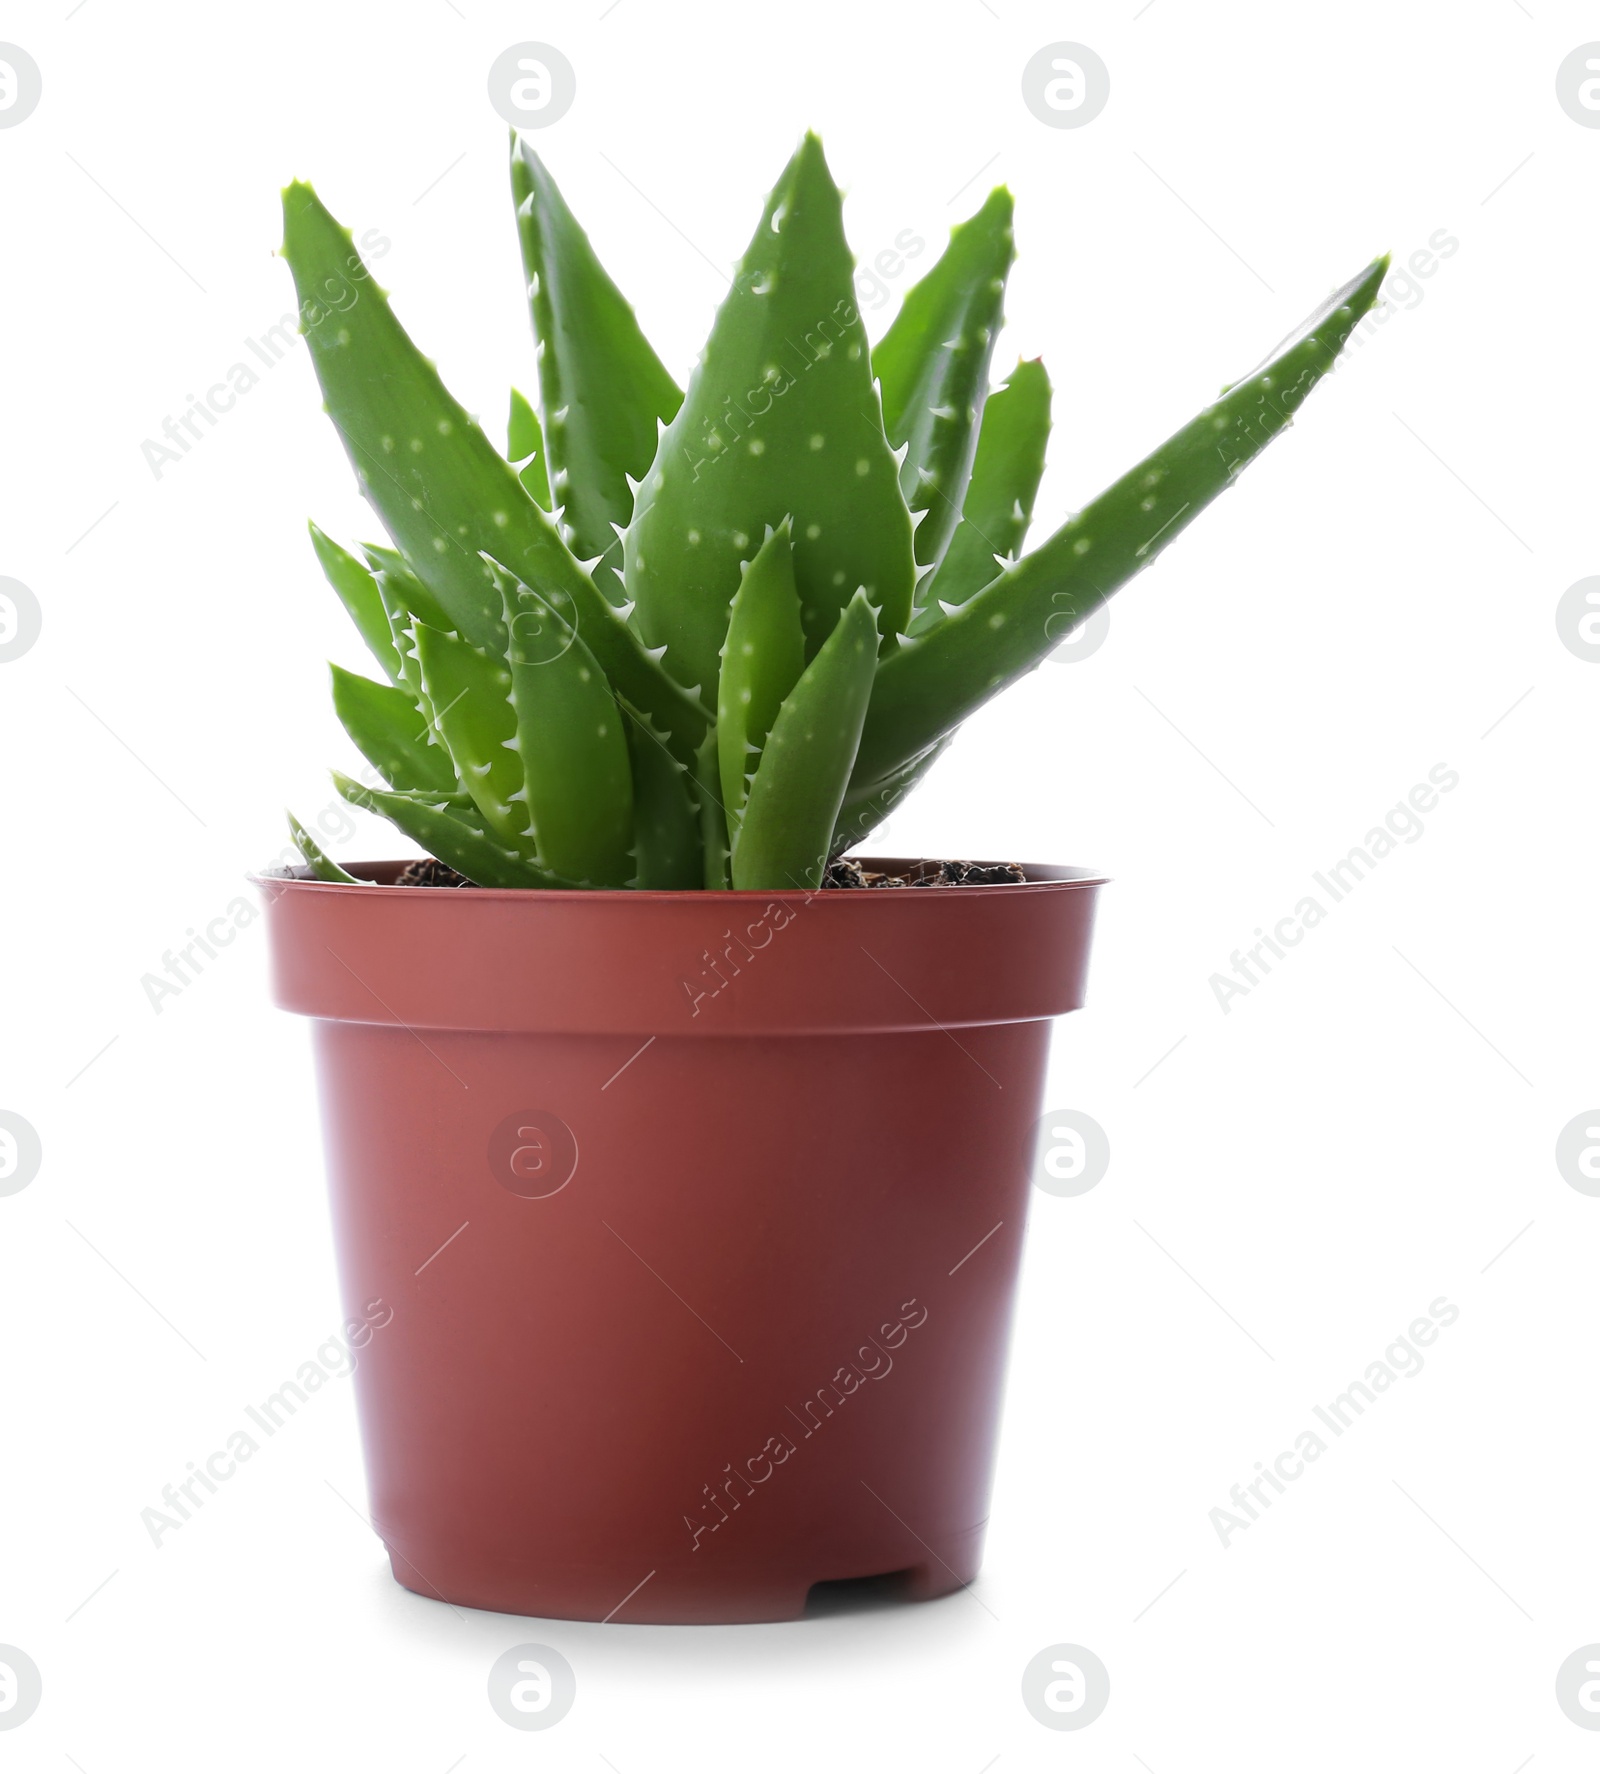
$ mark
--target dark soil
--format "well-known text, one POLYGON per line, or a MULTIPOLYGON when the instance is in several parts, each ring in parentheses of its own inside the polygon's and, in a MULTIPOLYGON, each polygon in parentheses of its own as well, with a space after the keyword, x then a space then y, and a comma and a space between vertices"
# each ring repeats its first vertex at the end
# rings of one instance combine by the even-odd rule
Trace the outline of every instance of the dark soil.
MULTIPOLYGON (((982 865, 964 861, 946 861, 925 864, 912 873, 890 874, 867 870, 851 858, 837 858, 829 864, 822 884, 825 889, 913 888, 1025 883, 1027 878, 1021 867, 1015 864, 982 865)), ((396 886, 440 888, 471 888, 472 882, 442 862, 430 858, 410 862, 396 879, 396 886)))
POLYGON ((428 858, 411 861, 397 877, 394 885, 438 888, 465 888, 473 885, 466 877, 436 859, 428 858))
POLYGON ((982 865, 964 861, 946 861, 925 864, 911 873, 889 874, 867 870, 851 858, 837 858, 830 864, 822 882, 825 889, 917 888, 1016 883, 1025 883, 1027 878, 1021 867, 1015 864, 982 865))

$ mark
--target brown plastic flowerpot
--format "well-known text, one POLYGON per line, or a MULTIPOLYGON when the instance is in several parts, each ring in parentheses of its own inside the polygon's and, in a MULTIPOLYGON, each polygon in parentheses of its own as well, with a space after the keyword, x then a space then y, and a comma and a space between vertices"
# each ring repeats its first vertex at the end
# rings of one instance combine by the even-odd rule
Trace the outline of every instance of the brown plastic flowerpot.
POLYGON ((386 1322, 362 1351, 355 1378, 375 1523, 401 1584, 453 1603, 522 1614, 634 1622, 752 1622, 799 1617, 816 1582, 900 1573, 910 1597, 931 1598, 968 1583, 978 1571, 1050 1019, 1081 1004, 1098 878, 1083 870, 1028 868, 1028 884, 812 893, 568 892, 394 888, 396 863, 363 868, 373 886, 265 878, 276 1002, 313 1018, 338 1257, 347 1314, 386 1322))

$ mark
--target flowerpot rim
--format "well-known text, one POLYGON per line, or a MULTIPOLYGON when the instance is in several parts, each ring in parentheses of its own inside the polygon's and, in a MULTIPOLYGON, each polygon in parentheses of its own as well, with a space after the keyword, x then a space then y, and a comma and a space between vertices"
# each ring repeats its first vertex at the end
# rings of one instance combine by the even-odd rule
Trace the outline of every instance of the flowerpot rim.
MULTIPOLYGON (((324 1020, 393 1023, 405 1028, 665 1036, 786 1035, 949 1028, 1055 1017, 1082 1004, 1089 928, 1103 874, 1048 865, 1029 866, 1027 882, 920 889, 661 890, 423 889, 390 885, 404 862, 357 864, 379 880, 335 884, 308 878, 309 870, 257 875, 272 938, 274 996, 280 1007, 324 1020)), ((871 866, 905 867, 913 859, 871 858, 871 866)))
MULTIPOLYGON (((356 862, 340 865, 359 877, 355 882, 330 882, 315 878, 307 866, 251 871, 246 878, 251 884, 273 893, 290 887, 328 894, 390 897, 395 894, 466 893, 472 901, 622 903, 795 900, 855 901, 866 891, 875 899, 900 897, 903 890, 919 897, 934 891, 942 897, 953 889, 839 889, 806 887, 747 889, 509 888, 473 886, 469 889, 398 886, 395 879, 417 857, 356 862)), ((1085 866, 1004 862, 985 859, 961 858, 972 867, 1020 866, 1028 878, 1022 882, 966 883, 952 890, 965 895, 972 889, 1010 896, 1099 888, 1113 879, 1104 871, 1085 866)), ((848 859, 878 873, 904 873, 907 869, 937 867, 939 858, 852 856, 848 859)))

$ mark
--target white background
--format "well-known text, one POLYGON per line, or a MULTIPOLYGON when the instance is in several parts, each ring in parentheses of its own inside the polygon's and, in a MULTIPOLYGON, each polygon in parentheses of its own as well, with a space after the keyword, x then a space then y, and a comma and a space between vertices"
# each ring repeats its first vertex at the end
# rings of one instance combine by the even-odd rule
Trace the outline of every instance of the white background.
MULTIPOLYGON (((45 612, 39 645, 0 672, 0 766, 6 817, 0 1102, 40 1130, 43 1169, 0 1207, 0 1635, 43 1669, 44 1705, 2 1748, 14 1769, 512 1769, 1108 1769, 1589 1769, 1600 1746, 1556 1707, 1557 1665, 1600 1635, 1595 1389, 1600 1206, 1557 1172, 1556 1134, 1595 1102, 1594 749, 1599 669, 1561 646, 1556 599, 1594 564, 1596 195, 1600 139, 1557 105, 1556 67, 1600 29, 1595 8, 1544 0, 1327 8, 1142 1, 498 6, 479 0, 231 9, 58 1, 7 7, 0 25, 44 70, 38 112, 0 137, 5 393, 1 570, 32 586, 45 612), (309 175, 343 220, 392 240, 379 275, 455 390, 498 430, 509 381, 534 378, 489 62, 523 38, 555 42, 577 68, 577 104, 536 142, 671 369, 684 376, 769 185, 804 126, 821 130, 863 259, 912 228, 934 249, 998 178, 1017 194, 1019 256, 997 368, 1042 351, 1058 391, 1040 534, 1184 420, 1377 251, 1460 242, 1311 400, 1296 429, 1115 604, 1109 641, 1081 665, 1048 665, 979 717, 892 828, 894 851, 1095 863, 1109 869, 1087 1008, 1058 1030, 1050 1098, 1106 1127, 1111 1171, 1079 1200, 1035 1195, 987 1564, 975 1590, 935 1603, 755 1629, 600 1627, 453 1612, 395 1587, 367 1525, 349 1382, 332 1385, 158 1551, 139 1517, 317 1348, 337 1324, 306 1027, 268 1008, 259 923, 157 1014, 140 981, 278 852, 285 801, 309 819, 331 802, 323 767, 355 761, 328 708, 323 659, 364 662, 304 540, 307 514, 343 538, 372 534, 300 347, 157 480, 139 447, 293 304, 276 246, 278 186, 309 175), (1207 1517, 1442 1294, 1461 1316, 1404 1380, 1226 1550, 1207 1517), (1441 762, 1461 783, 1274 973, 1223 1012, 1208 981, 1441 762), (578 1674, 572 1714, 539 1737, 508 1730, 484 1699, 489 1664, 530 1637, 560 1648, 578 1674), (1089 1645, 1110 1669, 1111 1705, 1089 1729, 1058 1737, 1023 1710, 1021 1669, 1057 1641, 1089 1645), (1087 128, 1047 129, 1021 102, 1024 62, 1059 39, 1089 43, 1110 67, 1111 102, 1087 128)), ((391 833, 367 820, 342 855, 395 854, 391 833)))

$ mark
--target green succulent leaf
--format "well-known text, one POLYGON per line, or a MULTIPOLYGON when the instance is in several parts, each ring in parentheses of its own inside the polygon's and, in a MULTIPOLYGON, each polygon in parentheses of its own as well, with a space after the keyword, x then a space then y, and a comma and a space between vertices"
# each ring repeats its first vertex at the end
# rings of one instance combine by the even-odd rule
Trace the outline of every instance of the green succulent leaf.
POLYGON ((386 818, 430 854, 480 886, 504 888, 562 887, 572 885, 535 866, 504 846, 471 821, 471 814, 453 805, 448 808, 414 796, 372 788, 335 771, 331 773, 338 792, 347 802, 386 818))
POLYGON ((623 706, 632 771, 636 873, 628 885, 641 890, 697 889, 703 886, 701 830, 691 771, 674 758, 662 739, 638 712, 623 706))
MULTIPOLYGON (((540 369, 539 409, 513 388, 501 455, 402 330, 351 240, 304 183, 284 191, 285 247, 324 404, 395 546, 348 551, 311 526, 317 558, 390 683, 332 668, 335 711, 377 775, 334 778, 344 798, 380 814, 470 880, 492 888, 816 889, 831 855, 860 841, 913 791, 969 713, 1025 672, 1163 549, 1285 428, 1377 297, 1387 258, 1352 280, 1251 372, 1024 558, 1050 424, 1051 388, 1041 362, 1025 362, 991 395, 987 384, 1013 250, 1011 197, 994 191, 907 298, 875 354, 866 346, 837 191, 815 137, 806 136, 774 188, 685 395, 681 396, 535 153, 513 140, 512 181, 540 369)), ((292 815, 290 829, 314 879, 351 882, 292 815)))
POLYGON ((794 575, 788 518, 775 530, 769 532, 755 558, 745 568, 732 607, 719 678, 717 727, 721 797, 730 833, 736 834, 746 797, 749 778, 757 766, 762 746, 781 706, 805 668, 804 636, 794 575))
POLYGON ((396 580, 390 573, 380 571, 374 574, 374 582, 378 590, 389 625, 391 640, 399 662, 399 677, 396 687, 404 691, 414 703, 423 721, 431 728, 433 724, 433 711, 426 692, 416 652, 414 625, 416 620, 396 589, 396 580))
POLYGON ((330 667, 334 709, 354 744, 394 789, 448 794, 460 787, 450 756, 432 737, 432 723, 406 688, 378 683, 334 666, 330 667))
POLYGON ((940 562, 961 517, 995 338, 999 331, 1006 279, 1014 257, 1011 194, 1002 186, 991 193, 979 212, 953 230, 947 251, 906 296, 897 317, 873 353, 873 368, 880 380, 885 428, 892 446, 906 446, 899 484, 912 514, 921 513, 915 537, 915 559, 922 569, 940 562))
POLYGON ((525 489, 545 512, 552 510, 546 447, 538 415, 525 396, 513 387, 510 398, 507 458, 517 469, 518 477, 525 489))
POLYGON ((552 510, 546 458, 541 454, 518 468, 519 479, 531 497, 547 512, 552 510))
POLYGON ((362 551, 377 584, 387 612, 397 606, 409 615, 434 626, 454 631, 456 624, 445 608, 417 575, 399 551, 376 544, 362 544, 362 551))
POLYGON ((437 725, 464 784, 487 829, 501 842, 533 860, 535 850, 529 834, 522 768, 514 746, 517 722, 510 700, 512 677, 507 664, 465 641, 419 622, 415 628, 418 661, 437 725))
POLYGON ((350 884, 359 884, 356 878, 327 857, 292 812, 285 811, 292 838, 313 878, 326 882, 350 884))
POLYGON ((309 527, 312 544, 325 575, 351 617, 367 646, 392 682, 397 684, 401 679, 400 658, 394 645, 387 616, 372 573, 348 552, 328 537, 314 522, 309 527))
POLYGON ((855 785, 867 790, 884 781, 1005 686, 1036 666, 1059 639, 1149 563, 1284 429, 1316 383, 1329 371, 1349 333, 1375 300, 1389 261, 1385 256, 1343 287, 1259 366, 1057 531, 1045 544, 1005 571, 950 616, 917 638, 905 638, 878 674, 857 760, 855 785))
POLYGON ((580 559, 601 558, 593 574, 596 586, 613 602, 621 602, 619 526, 625 528, 633 511, 632 483, 642 479, 655 455, 660 427, 678 411, 684 397, 643 335, 631 307, 602 266, 545 166, 529 145, 512 140, 511 177, 532 323, 538 346, 540 403, 551 463, 551 490, 562 508, 565 532, 580 559))
POLYGON ((598 661, 571 624, 534 589, 505 575, 499 580, 508 635, 516 756, 520 759, 532 834, 541 866, 584 885, 624 887, 634 873, 632 775, 624 718, 598 661))
POLYGON ((794 571, 809 655, 822 646, 857 587, 865 585, 886 633, 898 633, 908 620, 914 571, 910 524, 872 379, 868 343, 854 297, 852 257, 843 235, 840 198, 816 138, 808 135, 779 179, 721 308, 681 409, 668 427, 639 491, 625 546, 625 577, 635 625, 652 646, 666 646, 664 665, 682 682, 715 699, 719 660, 742 564, 766 529, 792 514, 794 571))
POLYGON ((533 509, 515 476, 408 338, 351 241, 308 185, 292 184, 284 191, 284 249, 301 301, 301 322, 330 416, 339 430, 362 488, 400 548, 448 613, 447 624, 485 646, 500 642, 498 603, 477 554, 519 519, 526 544, 546 557, 551 573, 559 575, 565 550, 546 520, 527 515, 533 509))
POLYGON ((779 709, 751 786, 733 850, 732 883, 736 889, 819 888, 832 847, 834 830, 849 782, 873 681, 878 639, 873 610, 864 592, 859 590, 838 620, 837 626, 779 709))
POLYGON ((531 404, 514 386, 510 393, 507 458, 513 466, 536 454, 542 444, 542 433, 538 417, 531 404))
POLYGON ((829 854, 835 856, 862 842, 899 807, 948 748, 953 738, 951 733, 868 792, 850 791, 839 813, 829 854))
POLYGON ((495 654, 505 653, 504 613, 496 586, 481 557, 486 551, 544 594, 570 600, 584 641, 622 692, 661 725, 682 757, 691 757, 710 722, 707 712, 657 665, 575 560, 553 524, 405 334, 352 243, 309 186, 298 182, 284 191, 285 248, 300 300, 301 323, 331 418, 340 432, 361 486, 408 562, 448 615, 441 625, 495 654))
POLYGON ((460 786, 446 793, 429 790, 388 790, 396 797, 433 807, 439 807, 449 811, 463 822, 486 835, 488 830, 470 795, 460 786))
POLYGON ((919 606, 908 631, 914 637, 943 620, 950 606, 960 605, 996 577, 1019 552, 1031 520, 1051 422, 1051 387, 1042 362, 1020 362, 1007 383, 990 394, 984 406, 978 443, 960 522, 939 567, 919 592, 919 606))
POLYGON ((731 859, 728 820, 721 796, 719 739, 714 729, 708 733, 697 754, 695 765, 695 789, 699 812, 702 856, 702 885, 709 892, 729 889, 731 859))
POLYGON ((543 446, 543 435, 538 416, 529 400, 514 386, 510 392, 510 400, 507 429, 507 460, 515 466, 539 453, 543 446))

